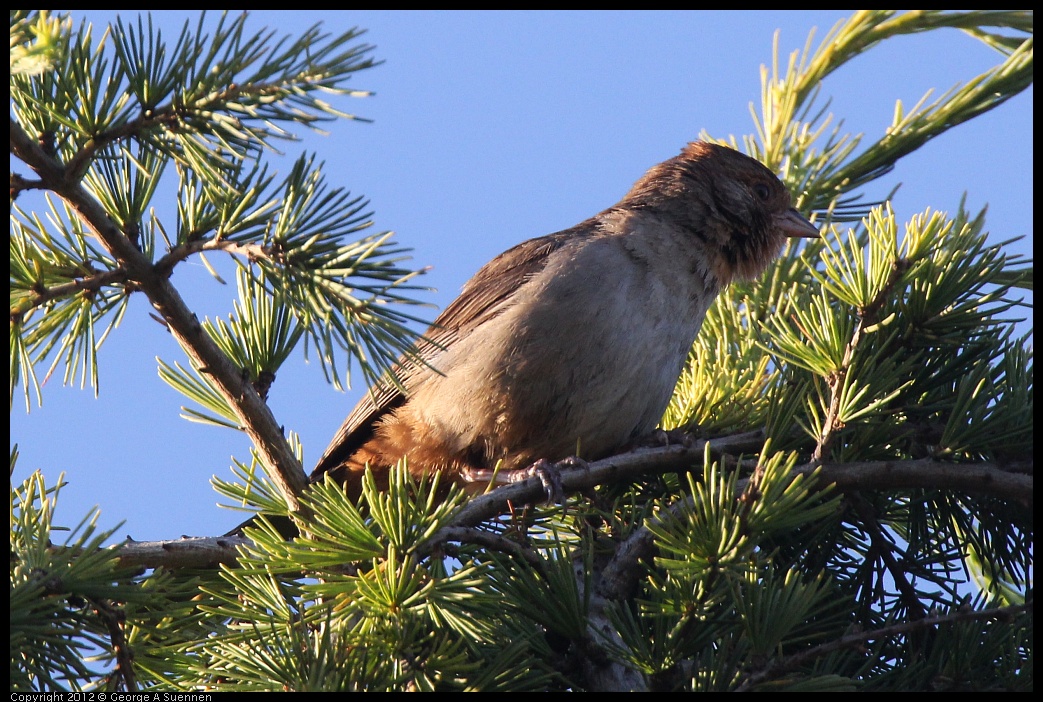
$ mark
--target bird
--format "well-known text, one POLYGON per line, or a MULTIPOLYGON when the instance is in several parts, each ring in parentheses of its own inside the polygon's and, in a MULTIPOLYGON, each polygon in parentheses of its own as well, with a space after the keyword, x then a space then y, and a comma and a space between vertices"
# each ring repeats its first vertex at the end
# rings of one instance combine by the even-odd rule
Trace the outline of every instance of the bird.
POLYGON ((779 254, 787 238, 818 238, 818 228, 794 208, 790 193, 776 175, 760 162, 726 145, 694 140, 673 157, 650 168, 615 205, 568 229, 524 241, 483 265, 414 345, 350 412, 310 474, 312 483, 330 475, 357 497, 367 465, 379 484, 386 487, 389 467, 406 457, 409 472, 417 476, 439 475, 466 487, 491 475, 512 476, 543 461, 596 460, 611 455, 654 431, 663 415, 707 311, 721 290, 733 281, 757 278, 779 254))

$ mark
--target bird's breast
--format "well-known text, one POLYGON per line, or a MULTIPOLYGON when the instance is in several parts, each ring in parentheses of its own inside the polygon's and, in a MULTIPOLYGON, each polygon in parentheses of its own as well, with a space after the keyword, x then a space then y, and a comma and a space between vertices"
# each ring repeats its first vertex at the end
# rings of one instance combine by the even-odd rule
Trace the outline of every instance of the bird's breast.
POLYGON ((699 289, 685 283, 682 266, 657 270, 612 239, 598 239, 562 252, 506 301, 502 310, 433 359, 442 375, 432 375, 417 388, 409 403, 424 412, 424 419, 463 452, 480 446, 490 460, 502 458, 515 468, 542 458, 556 460, 573 454, 597 459, 654 428, 664 412, 710 301, 699 289))

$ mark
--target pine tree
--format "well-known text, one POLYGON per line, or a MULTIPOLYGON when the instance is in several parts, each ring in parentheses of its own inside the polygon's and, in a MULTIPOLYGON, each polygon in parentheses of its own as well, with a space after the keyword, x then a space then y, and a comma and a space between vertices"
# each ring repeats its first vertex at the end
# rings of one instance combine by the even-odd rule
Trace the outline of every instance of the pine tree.
POLYGON ((27 174, 11 174, 11 400, 39 398, 41 367, 95 382, 97 347, 117 325, 132 294, 144 295, 185 352, 186 363, 161 363, 161 377, 195 404, 190 417, 247 433, 255 452, 215 489, 235 503, 298 521, 303 533, 289 542, 263 518, 244 535, 109 546, 92 513, 58 542, 52 513, 61 485, 37 473, 11 489, 11 687, 15 691, 89 689, 197 692, 232 690, 1032 690, 1032 364, 1030 339, 1014 336, 1018 288, 1031 288, 1031 266, 985 239, 985 213, 923 211, 900 221, 887 202, 869 204, 856 192, 930 139, 1003 103, 1032 83, 1032 12, 864 11, 837 25, 821 42, 764 71, 755 135, 726 141, 778 171, 805 211, 826 225, 823 239, 787 250, 763 278, 726 289, 709 313, 661 426, 690 432, 688 441, 632 451, 562 475, 565 504, 548 505, 536 479, 473 498, 397 469, 386 492, 368 482, 358 504, 331 482, 307 488, 300 448, 264 402, 278 368, 301 343, 313 349, 330 381, 338 385, 353 362, 372 383, 410 346, 415 271, 400 266, 402 248, 385 234, 369 234, 364 201, 326 183, 315 158, 304 155, 281 181, 268 174, 265 150, 298 127, 346 116, 323 98, 356 93, 348 84, 374 61, 355 31, 330 36, 317 27, 294 40, 247 32, 244 16, 188 26, 171 45, 145 20, 117 25, 102 43, 87 26, 43 12, 11 11, 11 154, 27 174), (998 65, 969 83, 903 111, 873 144, 841 131, 818 99, 824 77, 894 36, 958 27, 996 50, 998 65), (236 260, 238 299, 227 319, 199 321, 169 279, 176 266, 210 253, 236 260), (164 175, 176 182, 179 204, 176 227, 150 213, 156 185, 164 175), (21 209, 20 194, 46 192, 46 206, 21 209))

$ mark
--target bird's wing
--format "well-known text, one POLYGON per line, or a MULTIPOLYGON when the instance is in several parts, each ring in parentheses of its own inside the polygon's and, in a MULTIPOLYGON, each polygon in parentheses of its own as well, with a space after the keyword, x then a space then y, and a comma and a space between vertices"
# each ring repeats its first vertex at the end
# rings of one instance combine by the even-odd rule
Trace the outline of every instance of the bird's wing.
POLYGON ((311 474, 312 482, 340 465, 372 437, 376 421, 388 412, 402 405, 417 382, 428 373, 437 372, 436 358, 445 349, 483 323, 499 314, 513 294, 546 265, 548 255, 576 236, 578 230, 591 229, 589 220, 574 228, 546 236, 528 240, 499 255, 483 267, 465 285, 460 295, 439 315, 426 333, 414 346, 413 351, 400 358, 393 370, 397 383, 388 374, 379 380, 359 402, 341 425, 311 474))

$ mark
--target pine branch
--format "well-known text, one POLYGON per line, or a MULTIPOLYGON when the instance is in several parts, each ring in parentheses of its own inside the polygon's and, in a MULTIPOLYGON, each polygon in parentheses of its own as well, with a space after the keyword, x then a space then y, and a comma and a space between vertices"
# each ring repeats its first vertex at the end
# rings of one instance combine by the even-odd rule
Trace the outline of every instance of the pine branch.
POLYGON ((473 544, 509 555, 525 562, 546 578, 544 560, 533 550, 515 541, 495 533, 471 527, 449 526, 439 530, 437 535, 423 544, 417 550, 418 555, 426 555, 433 552, 442 551, 450 555, 456 550, 451 544, 456 543, 473 544))
POLYGON ((190 241, 174 247, 155 263, 155 268, 158 273, 169 276, 177 264, 195 254, 210 251, 220 251, 233 255, 242 255, 250 261, 269 260, 273 259, 271 248, 259 244, 245 243, 221 239, 206 239, 190 241))
POLYGON ((887 538, 872 506, 859 493, 855 492, 848 495, 848 502, 852 505, 868 532, 872 545, 871 555, 879 557, 893 580, 910 619, 919 620, 927 616, 927 611, 920 599, 914 585, 909 580, 908 572, 896 561, 894 554, 895 545, 887 538))
POLYGON ((249 541, 241 537, 190 537, 184 536, 179 539, 164 541, 135 541, 129 538, 118 546, 116 554, 120 568, 125 567, 180 569, 215 569, 221 564, 234 565, 241 554, 236 548, 245 544, 249 541))
POLYGON ((910 261, 904 258, 896 258, 892 263, 892 270, 886 281, 881 286, 872 300, 858 310, 859 316, 854 329, 844 349, 844 356, 839 368, 826 379, 831 396, 817 444, 812 454, 812 463, 821 463, 830 457, 831 445, 835 438, 837 430, 844 424, 839 419, 843 391, 852 370, 852 360, 867 329, 879 323, 880 311, 891 297, 895 288, 911 265, 910 261))
MULTIPOLYGON (((937 489, 990 495, 1032 506, 1032 462, 1023 461, 1000 464, 992 462, 969 464, 944 463, 930 459, 867 461, 837 464, 805 465, 794 468, 790 475, 815 479, 820 488, 833 486, 841 490, 937 489)), ((759 449, 763 432, 751 432, 683 445, 638 449, 561 473, 561 484, 564 496, 586 492, 600 485, 632 480, 647 475, 688 471, 702 463, 707 442, 712 456, 723 460, 759 449)), ((490 542, 472 528, 483 522, 511 512, 514 506, 546 501, 546 489, 538 477, 507 485, 468 501, 452 518, 451 523, 414 548, 425 555, 450 542, 480 543, 510 553, 515 548, 497 540, 490 542)), ((153 542, 129 542, 119 554, 122 565, 182 567, 203 567, 235 561, 235 546, 249 542, 244 537, 193 537, 153 542)), ((602 592, 606 596, 617 600, 630 591, 640 574, 638 563, 650 553, 652 536, 646 525, 637 530, 617 548, 615 559, 606 566, 602 592)), ((664 514, 675 513, 684 508, 688 500, 678 500, 664 514)), ((747 486, 746 479, 737 482, 737 497, 747 486)))
POLYGON ((138 691, 133 663, 133 652, 127 641, 125 631, 125 613, 114 603, 98 598, 88 598, 91 607, 103 623, 107 631, 116 663, 115 669, 110 676, 115 679, 114 689, 130 692, 138 691))
POLYGON ((932 630, 943 624, 969 621, 986 620, 1009 621, 1020 615, 1032 613, 1034 606, 1031 601, 1023 605, 1016 605, 986 609, 978 611, 959 611, 943 615, 922 618, 915 621, 900 623, 860 633, 853 633, 803 652, 787 657, 751 674, 745 678, 735 691, 739 692, 750 691, 760 684, 789 671, 797 669, 834 652, 848 648, 859 648, 866 642, 889 638, 894 636, 932 630))
POLYGON ((119 268, 114 270, 102 271, 95 271, 91 274, 73 278, 70 282, 49 287, 41 285, 34 289, 30 297, 12 306, 10 312, 12 319, 22 317, 38 307, 44 306, 55 300, 66 298, 84 292, 95 292, 109 286, 126 282, 127 278, 126 273, 123 269, 119 268))
MULTIPOLYGON (((822 464, 818 479, 821 484, 834 483, 839 489, 878 490, 910 489, 914 488, 948 490, 988 495, 1021 503, 1031 509, 1033 502, 1032 462, 1027 460, 1006 463, 984 462, 969 464, 939 462, 929 458, 913 460, 861 461, 837 464, 822 464)), ((796 472, 811 474, 815 469, 811 465, 798 468, 796 472)))
POLYGON ((291 449, 269 408, 259 397, 250 383, 204 331, 198 320, 169 281, 145 256, 112 220, 102 205, 90 195, 70 170, 43 150, 12 118, 10 124, 10 151, 37 173, 41 180, 73 208, 93 234, 119 263, 127 278, 145 293, 172 333, 198 368, 209 375, 232 407, 271 472, 272 477, 295 512, 300 508, 297 497, 307 484, 303 468, 291 449))

